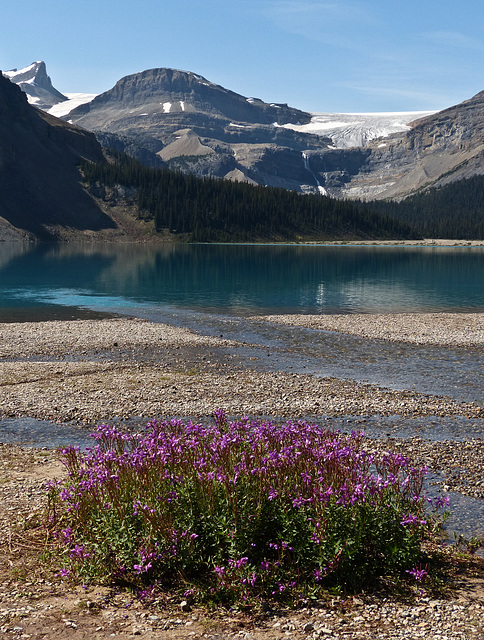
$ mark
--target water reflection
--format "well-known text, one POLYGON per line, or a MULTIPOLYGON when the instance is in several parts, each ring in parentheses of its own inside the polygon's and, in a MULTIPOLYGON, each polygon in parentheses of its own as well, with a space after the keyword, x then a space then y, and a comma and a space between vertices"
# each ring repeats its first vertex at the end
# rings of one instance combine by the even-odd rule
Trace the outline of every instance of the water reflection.
POLYGON ((190 309, 240 314, 259 313, 328 313, 475 310, 484 308, 484 248, 413 247, 256 245, 182 245, 169 244, 150 246, 132 244, 86 245, 28 245, 9 243, 0 247, 0 308, 31 307, 39 304, 64 305, 80 304, 80 296, 88 306, 90 298, 116 297, 140 304, 151 303, 172 305, 190 309))

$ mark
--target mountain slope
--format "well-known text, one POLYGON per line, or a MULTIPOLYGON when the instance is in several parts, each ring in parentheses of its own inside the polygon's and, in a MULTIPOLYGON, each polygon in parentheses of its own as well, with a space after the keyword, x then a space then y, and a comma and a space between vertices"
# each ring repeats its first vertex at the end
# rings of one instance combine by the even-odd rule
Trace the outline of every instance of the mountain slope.
POLYGON ((153 69, 121 79, 114 88, 68 114, 69 119, 86 128, 126 136, 146 151, 155 154, 170 167, 200 175, 211 175, 300 191, 328 194, 338 198, 401 199, 429 185, 435 185, 484 172, 483 151, 484 94, 438 113, 423 112, 410 114, 310 114, 282 105, 270 105, 256 99, 246 98, 212 83, 197 74, 169 69, 153 69))
MULTIPOLYGON (((59 103, 48 110, 94 132, 101 144, 126 152, 152 167, 166 166, 200 176, 213 176, 231 180, 285 188, 305 193, 321 193, 338 198, 365 199, 402 199, 431 186, 438 186, 484 173, 484 91, 458 105, 437 113, 353 114, 312 114, 280 104, 268 104, 256 98, 247 98, 213 83, 194 73, 173 69, 159 68, 124 77, 113 88, 72 110, 68 102, 59 103)), ((44 67, 34 70, 35 64, 11 77, 26 90, 32 85, 27 78, 46 76, 44 63, 34 63, 44 67)), ((93 96, 80 96, 81 101, 93 96)))
POLYGON ((412 230, 406 225, 389 218, 386 214, 376 214, 370 206, 311 195, 303 196, 292 191, 236 183, 225 180, 205 179, 163 169, 147 168, 125 154, 113 154, 113 161, 95 164, 84 162, 82 166, 85 179, 97 192, 102 188, 118 189, 121 184, 127 193, 135 193, 140 209, 139 215, 153 220, 158 231, 184 240, 202 242, 273 241, 294 240, 405 238, 414 237, 412 230))
POLYGON ((103 160, 103 153, 93 134, 63 122, 29 105, 26 96, 19 87, 0 74, 0 217, 0 227, 4 230, 3 237, 23 236, 22 229, 41 239, 56 239, 56 227, 69 227, 80 230, 96 230, 114 228, 114 223, 82 188, 80 174, 77 166, 82 157, 96 162, 103 160))
POLYGON ((438 186, 475 175, 484 174, 484 92, 480 92, 471 99, 437 113, 410 123, 409 132, 392 135, 388 138, 374 141, 365 148, 331 150, 311 156, 311 166, 328 192, 336 197, 374 199, 401 199, 430 186, 438 186))

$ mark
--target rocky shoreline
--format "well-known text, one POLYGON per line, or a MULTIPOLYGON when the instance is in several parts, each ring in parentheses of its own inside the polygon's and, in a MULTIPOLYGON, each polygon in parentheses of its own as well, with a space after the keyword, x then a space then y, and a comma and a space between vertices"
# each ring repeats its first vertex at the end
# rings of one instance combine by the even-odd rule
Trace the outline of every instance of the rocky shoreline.
POLYGON ((421 345, 455 346, 459 347, 472 346, 482 346, 484 342, 484 313, 403 313, 399 314, 364 314, 330 315, 284 315, 254 316, 253 319, 275 322, 296 327, 304 327, 314 329, 337 332, 369 338, 395 341, 421 345))
MULTIPOLYGON (((458 402, 447 397, 426 395, 407 390, 397 391, 347 380, 277 371, 267 371, 256 368, 250 358, 240 356, 238 350, 244 344, 213 337, 202 336, 186 329, 135 319, 114 319, 0 324, 1 415, 5 417, 27 416, 61 422, 73 421, 82 424, 92 424, 96 421, 135 416, 149 419, 176 415, 197 417, 211 415, 216 408, 222 408, 229 414, 299 418, 324 415, 333 416, 355 415, 454 416, 483 417, 484 409, 474 403, 458 402)), ((371 322, 366 315, 359 322, 371 322)))
MULTIPOLYGON (((291 418, 322 416, 398 415, 417 418, 424 416, 465 416, 480 421, 484 416, 483 407, 442 397, 387 389, 346 380, 256 369, 239 351, 240 343, 196 334, 187 330, 136 319, 109 319, 0 325, 0 417, 31 417, 90 426, 113 417, 122 422, 135 416, 139 423, 158 417, 203 417, 222 407, 228 414, 291 418)), ((9 637, 80 637, 213 638, 351 638, 483 638, 484 588, 482 560, 477 559, 462 572, 453 600, 418 597, 412 605, 367 597, 329 603, 300 612, 269 615, 258 621, 238 614, 212 618, 201 612, 181 613, 175 604, 171 611, 151 611, 121 602, 126 596, 95 588, 75 593, 55 577, 38 579, 21 576, 32 541, 18 532, 45 499, 41 490, 43 480, 63 473, 50 451, 31 450, 5 445, 0 447, 0 524, 3 585, 0 589, 0 632, 9 637)), ((484 441, 472 437, 456 446, 451 442, 432 442, 416 438, 379 438, 374 448, 395 450, 441 474, 447 487, 475 497, 483 497, 484 441)), ((321 317, 337 332, 359 325, 365 336, 387 329, 386 339, 439 340, 438 344, 479 345, 483 342, 479 326, 481 318, 440 314, 436 317, 404 316, 321 317), (434 321, 438 331, 430 332, 434 321)), ((288 319, 292 322, 309 322, 299 316, 288 319)))

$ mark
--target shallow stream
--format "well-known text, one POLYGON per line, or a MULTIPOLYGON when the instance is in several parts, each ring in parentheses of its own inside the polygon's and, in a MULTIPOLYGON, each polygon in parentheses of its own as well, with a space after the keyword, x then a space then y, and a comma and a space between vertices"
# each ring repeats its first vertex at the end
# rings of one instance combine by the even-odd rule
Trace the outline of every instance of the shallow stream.
POLYGON ((286 371, 350 379, 398 390, 410 390, 425 394, 449 396, 459 401, 473 402, 484 406, 484 368, 483 349, 479 347, 445 347, 430 345, 415 345, 341 334, 335 332, 288 326, 270 322, 253 321, 249 318, 202 313, 166 307, 120 308, 115 307, 105 310, 184 327, 205 335, 220 336, 245 343, 237 351, 238 355, 247 357, 247 366, 272 371, 286 371))

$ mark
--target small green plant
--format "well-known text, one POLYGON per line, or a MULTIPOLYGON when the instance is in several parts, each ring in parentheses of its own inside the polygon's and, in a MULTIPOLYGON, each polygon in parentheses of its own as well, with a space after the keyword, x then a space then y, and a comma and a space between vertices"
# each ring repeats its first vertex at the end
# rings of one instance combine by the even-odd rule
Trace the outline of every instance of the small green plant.
POLYGON ((72 447, 59 452, 68 472, 68 480, 50 487, 50 506, 61 558, 61 576, 131 583, 141 588, 157 585, 200 600, 226 604, 253 602, 255 598, 290 600, 319 598, 326 591, 352 591, 367 587, 381 576, 409 574, 422 581, 425 570, 418 566, 422 542, 434 527, 436 516, 428 515, 422 489, 424 470, 414 468, 399 454, 387 454, 378 458, 363 449, 364 435, 357 432, 347 436, 304 422, 288 422, 283 425, 245 419, 230 423, 220 410, 210 426, 176 420, 149 423, 144 435, 125 435, 106 425, 93 434, 95 445, 84 453, 72 447))
POLYGON ((465 536, 454 533, 455 547, 457 550, 466 554, 475 554, 478 550, 484 546, 484 542, 483 540, 473 536, 470 538, 466 538, 465 536))

